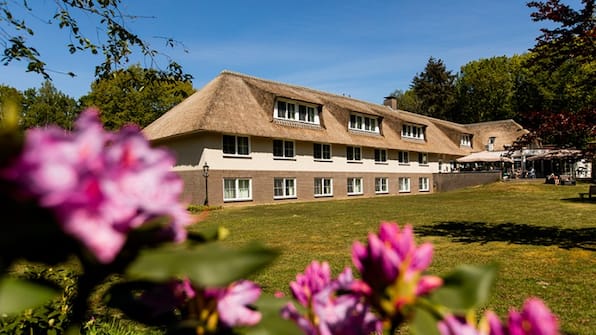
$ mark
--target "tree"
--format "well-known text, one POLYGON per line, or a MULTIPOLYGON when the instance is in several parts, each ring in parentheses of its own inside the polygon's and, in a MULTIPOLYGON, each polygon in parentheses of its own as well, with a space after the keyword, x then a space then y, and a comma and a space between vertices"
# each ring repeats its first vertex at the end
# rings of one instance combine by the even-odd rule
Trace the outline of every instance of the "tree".
POLYGON ((505 56, 499 56, 470 62, 461 67, 457 82, 458 100, 459 113, 455 121, 467 123, 490 121, 514 118, 516 114, 513 108, 514 84, 514 78, 516 70, 510 59, 505 56))
POLYGON ((136 64, 127 69, 114 71, 110 76, 96 80, 91 86, 91 92, 80 100, 83 107, 97 106, 101 111, 102 120, 108 129, 117 129, 126 124, 133 122, 143 128, 194 92, 192 85, 187 81, 173 81, 161 79, 155 70, 142 68, 136 64))
POLYGON ((442 60, 431 57, 427 63, 424 71, 416 75, 413 79, 411 87, 416 97, 420 103, 420 108, 419 113, 441 119, 453 120, 452 112, 456 101, 455 75, 448 71, 442 61, 442 60))
POLYGON ((22 109, 20 121, 23 128, 28 128, 55 124, 66 129, 71 129, 74 121, 79 113, 79 108, 76 100, 57 90, 48 79, 38 89, 32 88, 25 90, 23 94, 22 109))
POLYGON ((551 69, 557 68, 563 63, 570 59, 574 60, 579 63, 592 62, 596 53, 596 31, 595 0, 582 0, 583 6, 582 10, 575 10, 568 5, 562 4, 560 0, 549 0, 545 1, 532 1, 526 4, 528 7, 537 9, 531 15, 533 21, 537 22, 542 21, 550 21, 557 27, 551 28, 541 28, 542 34, 536 39, 537 43, 531 51, 536 54, 535 62, 540 62, 546 67, 551 69))
MULTIPOLYGON (((23 0, 21 4, 16 1, 0 1, 0 43, 3 48, 2 63, 7 65, 14 61, 27 61, 27 71, 39 73, 46 79, 51 79, 48 67, 39 51, 28 40, 34 35, 35 31, 25 19, 14 15, 21 10, 25 11, 23 15, 29 15, 37 21, 43 21, 66 30, 69 35, 69 42, 66 46, 71 54, 79 52, 89 52, 93 54, 102 54, 104 58, 102 63, 95 68, 96 76, 103 77, 129 62, 129 56, 137 49, 145 57, 151 60, 152 66, 158 67, 157 61, 158 55, 167 58, 168 64, 165 69, 159 69, 157 73, 161 79, 180 80, 190 81, 193 77, 183 73, 181 66, 165 55, 152 48, 149 43, 125 27, 125 22, 139 17, 124 14, 121 7, 121 0, 54 0, 55 6, 55 13, 48 19, 39 7, 40 3, 23 0), (83 13, 88 20, 96 19, 96 27, 86 32, 75 17, 83 13), (103 41, 99 40, 98 32, 104 32, 107 39, 103 41), (20 8, 15 11, 14 7, 20 8)), ((167 39, 166 44, 171 47, 175 47, 178 43, 172 39, 167 39)), ((74 72, 68 72, 69 75, 74 76, 74 72)))

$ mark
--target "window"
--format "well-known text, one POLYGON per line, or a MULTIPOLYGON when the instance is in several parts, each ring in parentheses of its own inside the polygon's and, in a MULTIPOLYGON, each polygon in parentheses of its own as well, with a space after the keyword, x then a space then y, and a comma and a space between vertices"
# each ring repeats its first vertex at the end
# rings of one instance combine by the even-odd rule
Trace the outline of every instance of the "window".
POLYGON ((296 198, 296 180, 293 178, 274 178, 274 199, 292 198, 296 198))
POLYGON ((460 146, 471 147, 472 145, 472 135, 468 134, 463 134, 461 137, 460 142, 460 146))
POLYGON ((418 155, 418 163, 421 165, 428 165, 428 153, 419 152, 418 155))
POLYGON ((375 133, 380 133, 379 122, 377 117, 367 116, 360 114, 354 113, 350 115, 349 129, 375 133))
POLYGON ((347 146, 346 151, 346 157, 348 161, 361 161, 361 149, 362 148, 358 147, 347 146))
POLYGON ((362 178, 348 178, 347 181, 347 193, 348 195, 352 195, 363 194, 363 185, 362 178))
POLYGON ((424 132, 424 127, 422 126, 408 124, 404 124, 403 126, 402 124, 402 131, 401 136, 405 138, 409 138, 416 139, 424 140, 425 139, 424 132))
POLYGON ((249 138, 244 136, 223 135, 223 154, 228 155, 249 156, 249 138))
POLYGON ((224 178, 224 201, 236 201, 251 200, 252 198, 251 179, 245 178, 224 178))
POLYGON ((374 154, 375 152, 375 162, 378 163, 385 163, 387 160, 387 151, 384 149, 375 149, 374 154))
POLYGON ((274 158, 294 158, 295 154, 294 146, 294 142, 290 141, 278 140, 273 140, 273 154, 274 158))
POLYGON ((401 177, 398 179, 399 183, 399 192, 410 192, 410 178, 408 177, 401 177))
POLYGON ((401 164, 409 164, 409 152, 407 151, 399 151, 398 154, 398 162, 401 164))
POLYGON ((332 196, 333 194, 333 183, 331 178, 315 178, 314 181, 314 195, 317 196, 332 196))
POLYGON ((429 179, 428 177, 420 177, 419 180, 419 191, 426 192, 430 190, 429 179))
POLYGON ((289 100, 282 99, 278 99, 275 106, 274 117, 278 119, 282 119, 307 123, 320 124, 320 122, 318 110, 318 106, 314 104, 310 104, 302 102, 297 102, 289 100))
POLYGON ((486 149, 488 151, 492 151, 494 150, 495 140, 496 142, 496 137, 489 137, 488 143, 486 149))
POLYGON ((382 193, 388 193, 388 178, 382 177, 378 178, 375 178, 375 193, 379 194, 382 193))
POLYGON ((327 144, 314 143, 313 146, 313 155, 314 159, 319 160, 331 160, 331 145, 327 144))

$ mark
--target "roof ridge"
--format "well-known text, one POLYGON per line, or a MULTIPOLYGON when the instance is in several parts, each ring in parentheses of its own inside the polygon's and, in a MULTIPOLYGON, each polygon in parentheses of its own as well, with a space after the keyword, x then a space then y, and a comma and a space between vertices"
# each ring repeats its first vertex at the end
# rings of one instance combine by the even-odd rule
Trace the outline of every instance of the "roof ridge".
POLYGON ((305 90, 313 93, 351 100, 357 102, 378 107, 387 107, 384 105, 375 103, 354 98, 347 96, 315 89, 304 86, 268 79, 266 79, 238 72, 225 69, 220 72, 220 74, 226 74, 233 75, 250 79, 261 81, 267 83, 289 87, 297 89, 305 90))

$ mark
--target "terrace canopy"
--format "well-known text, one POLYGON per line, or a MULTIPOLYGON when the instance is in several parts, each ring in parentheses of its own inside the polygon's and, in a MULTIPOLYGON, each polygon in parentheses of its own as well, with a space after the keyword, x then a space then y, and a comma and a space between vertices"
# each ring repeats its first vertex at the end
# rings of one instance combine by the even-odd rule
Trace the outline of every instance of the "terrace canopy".
POLYGON ((466 156, 456 159, 456 161, 460 163, 487 162, 506 162, 513 163, 513 160, 509 157, 504 156, 505 152, 501 151, 483 151, 479 152, 476 152, 466 156))

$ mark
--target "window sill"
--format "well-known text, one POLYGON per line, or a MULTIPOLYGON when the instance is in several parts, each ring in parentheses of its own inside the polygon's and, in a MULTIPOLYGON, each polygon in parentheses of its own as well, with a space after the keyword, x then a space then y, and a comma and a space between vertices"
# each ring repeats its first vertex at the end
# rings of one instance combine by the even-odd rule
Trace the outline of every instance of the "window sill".
POLYGON ((249 202, 254 200, 251 198, 247 198, 249 199, 224 199, 224 203, 239 202, 249 202))
POLYGON ((350 164, 362 164, 364 163, 360 160, 361 161, 355 160, 347 160, 347 163, 350 164))
POLYGON ((389 163, 387 162, 379 162, 375 161, 375 164, 380 165, 389 165, 389 163))
POLYGON ((223 154, 223 157, 226 158, 244 159, 251 159, 253 158, 249 155, 239 155, 227 154, 223 154))
POLYGON ((283 157, 273 157, 274 160, 292 161, 296 161, 296 158, 294 157, 289 158, 283 157))
POLYGON ((362 193, 347 193, 348 196, 361 196, 364 194, 362 193))
POLYGON ((272 199, 277 200, 286 200, 297 199, 297 196, 288 196, 286 197, 275 197, 272 199))
POLYGON ((410 166, 410 163, 398 163, 399 166, 410 166))
POLYGON ((405 191, 399 191, 400 194, 411 193, 411 191, 409 190, 405 191))
POLYGON ((332 194, 326 195, 324 194, 320 195, 316 195, 315 193, 314 197, 317 198, 333 197, 333 195, 332 194))
POLYGON ((315 158, 314 161, 317 162, 332 163, 333 161, 334 160, 328 159, 319 159, 315 158))
POLYGON ((374 193, 377 195, 381 195, 388 194, 390 193, 387 191, 379 191, 374 193))

